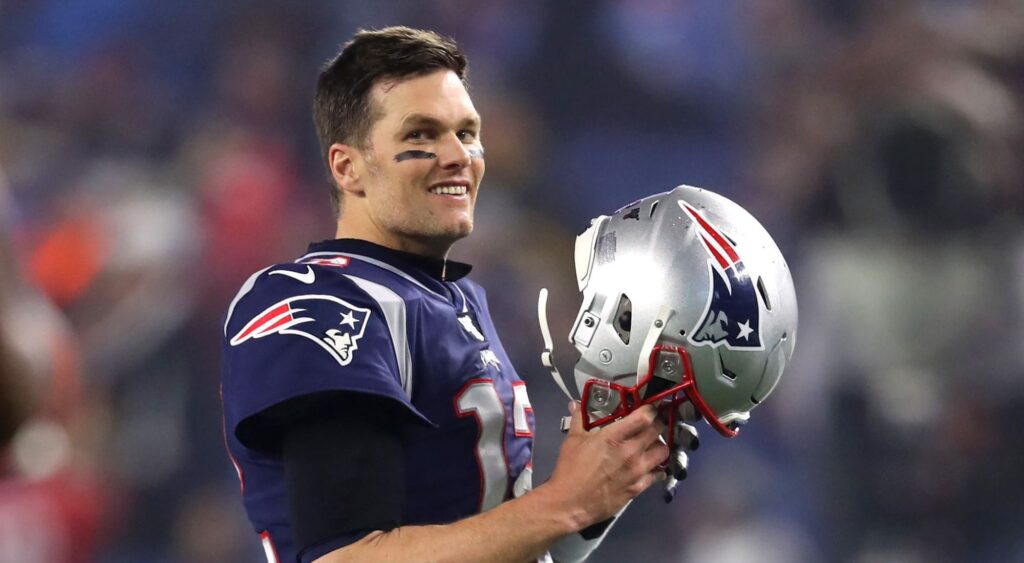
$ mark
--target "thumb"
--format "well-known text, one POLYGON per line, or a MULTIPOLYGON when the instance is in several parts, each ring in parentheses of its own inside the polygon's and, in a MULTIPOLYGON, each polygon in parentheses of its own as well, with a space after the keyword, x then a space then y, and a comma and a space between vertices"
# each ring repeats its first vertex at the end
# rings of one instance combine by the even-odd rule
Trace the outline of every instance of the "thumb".
POLYGON ((580 403, 577 401, 570 401, 568 405, 568 409, 570 413, 571 419, 569 430, 569 435, 578 434, 583 434, 587 433, 584 429, 582 419, 582 411, 580 403))

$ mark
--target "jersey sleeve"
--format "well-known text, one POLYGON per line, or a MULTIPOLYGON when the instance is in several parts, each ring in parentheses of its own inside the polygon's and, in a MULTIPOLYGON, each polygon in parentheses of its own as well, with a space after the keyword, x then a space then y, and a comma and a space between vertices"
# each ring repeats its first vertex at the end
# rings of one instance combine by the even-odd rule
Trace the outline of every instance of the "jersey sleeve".
POLYGON ((398 367, 391 329, 377 302, 344 276, 322 274, 305 265, 285 265, 266 269, 247 284, 250 288, 234 302, 225 324, 223 352, 223 400, 227 429, 237 435, 240 424, 274 406, 303 396, 341 391, 372 394, 397 402, 416 418, 431 423, 410 402, 407 385, 398 367))

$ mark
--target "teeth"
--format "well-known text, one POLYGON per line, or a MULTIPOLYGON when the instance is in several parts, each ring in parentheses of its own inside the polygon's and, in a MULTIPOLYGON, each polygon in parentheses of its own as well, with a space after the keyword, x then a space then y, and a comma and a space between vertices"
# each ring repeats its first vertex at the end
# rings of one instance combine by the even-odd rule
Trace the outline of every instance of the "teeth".
POLYGON ((466 186, 456 185, 443 185, 441 186, 437 186, 428 190, 432 193, 440 195, 464 195, 468 192, 466 186))

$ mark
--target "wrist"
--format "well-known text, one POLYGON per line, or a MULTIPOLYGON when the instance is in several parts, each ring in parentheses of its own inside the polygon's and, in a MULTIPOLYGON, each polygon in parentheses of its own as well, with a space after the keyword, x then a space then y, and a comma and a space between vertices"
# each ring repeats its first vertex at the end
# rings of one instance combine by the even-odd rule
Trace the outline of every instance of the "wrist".
POLYGON ((559 537, 580 531, 593 523, 593 519, 585 509, 572 502, 566 495, 562 494, 557 484, 549 482, 538 487, 522 498, 524 500, 528 499, 536 504, 536 513, 548 515, 551 521, 549 524, 559 537))

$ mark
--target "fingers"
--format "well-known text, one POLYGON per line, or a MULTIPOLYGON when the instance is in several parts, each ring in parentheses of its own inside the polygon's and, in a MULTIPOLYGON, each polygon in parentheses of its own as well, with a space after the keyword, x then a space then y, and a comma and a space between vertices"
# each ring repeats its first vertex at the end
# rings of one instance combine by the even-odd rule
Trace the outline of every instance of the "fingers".
POLYGON ((582 421, 582 410, 578 401, 569 401, 568 408, 570 415, 570 420, 568 429, 569 435, 575 435, 586 434, 582 421))
POLYGON ((647 473, 638 483, 638 489, 637 494, 640 494, 648 488, 658 480, 658 474, 661 473, 656 471, 647 473))
POLYGON ((701 415, 690 401, 687 401, 680 404, 677 411, 681 420, 688 422, 696 422, 702 419, 701 415))
POLYGON ((688 463, 689 459, 687 453, 681 450, 677 450, 671 453, 671 458, 669 461, 668 468, 673 477, 678 480, 682 480, 685 479, 688 473, 688 463))
POLYGON ((672 476, 668 476, 665 486, 665 490, 663 495, 663 499, 665 503, 670 503, 674 499, 679 481, 672 476))
POLYGON ((662 436, 665 432, 666 428, 662 422, 655 420, 647 426, 625 440, 638 444, 639 450, 645 449, 652 443, 658 441, 663 442, 662 436))
POLYGON ((674 447, 671 453, 667 470, 674 479, 679 480, 685 479, 687 475, 689 458, 687 451, 693 452, 698 448, 700 444, 696 429, 691 425, 680 422, 675 425, 673 439, 674 447))
POLYGON ((679 422, 675 425, 673 440, 675 445, 680 448, 690 451, 695 451, 699 448, 700 442, 696 428, 689 424, 683 422, 679 422))
POLYGON ((644 405, 634 411, 625 417, 611 424, 607 428, 611 437, 621 440, 626 440, 655 426, 655 422, 657 418, 657 409, 651 405, 644 405))
MULTIPOLYGON (((688 471, 689 456, 686 451, 693 452, 699 448, 700 443, 696 428, 684 422, 677 422, 673 430, 674 450, 671 454, 666 468, 667 478, 663 495, 663 499, 667 504, 674 499, 679 482, 687 477, 688 471)), ((686 403, 680 407, 680 415, 683 420, 695 421, 699 419, 699 415, 694 416, 695 411, 690 404, 686 403), (684 412, 684 407, 690 407, 690 412, 684 412)))
POLYGON ((630 497, 635 497, 642 493, 656 482, 663 478, 663 473, 659 471, 651 471, 638 476, 627 489, 630 497))
POLYGON ((667 476, 663 497, 664 502, 669 503, 674 499, 679 482, 686 478, 688 469, 688 456, 683 450, 676 450, 671 454, 667 469, 666 468, 667 476))
POLYGON ((653 442, 648 445, 641 455, 641 463, 644 470, 650 472, 660 468, 669 456, 670 452, 668 447, 660 438, 660 436, 656 436, 653 442))

